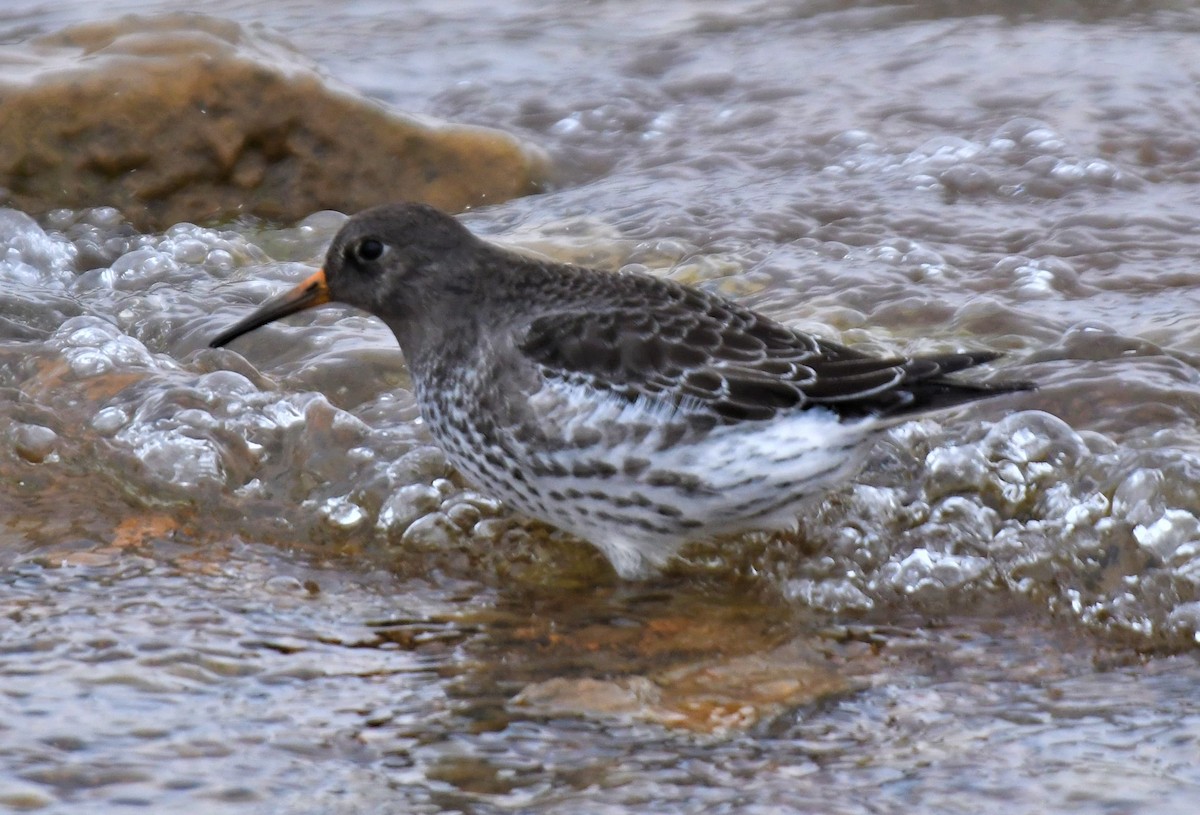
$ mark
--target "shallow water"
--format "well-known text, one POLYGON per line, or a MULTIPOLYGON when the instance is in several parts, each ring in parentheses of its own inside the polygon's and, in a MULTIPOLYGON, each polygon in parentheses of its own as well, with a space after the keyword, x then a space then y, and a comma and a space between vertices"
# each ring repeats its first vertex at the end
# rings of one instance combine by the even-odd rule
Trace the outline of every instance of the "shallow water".
MULTIPOLYGON (((995 347, 1008 353, 995 376, 1037 380, 1042 389, 900 428, 879 444, 868 470, 803 517, 799 532, 694 548, 659 581, 621 585, 588 548, 521 520, 458 481, 418 420, 402 360, 381 324, 336 306, 260 330, 227 352, 204 347, 218 329, 305 274, 342 217, 320 212, 296 227, 178 228, 142 236, 109 210, 0 215, 0 428, 0 806, 32 810, 290 811, 1136 812, 1192 813, 1199 783, 1196 639, 1200 624, 1200 336, 1200 110, 1195 105, 1200 14, 1175 4, 928 4, 721 3, 477 4, 292 3, 259 8, 219 1, 208 11, 280 31, 335 77, 407 110, 507 129, 548 148, 561 170, 553 190, 464 216, 470 227, 497 240, 612 269, 636 266, 733 295, 793 326, 879 352, 995 347)), ((184 8, 167 3, 53 6, 16 1, 0 13, 3 40, 14 41, 102 14, 184 8)))

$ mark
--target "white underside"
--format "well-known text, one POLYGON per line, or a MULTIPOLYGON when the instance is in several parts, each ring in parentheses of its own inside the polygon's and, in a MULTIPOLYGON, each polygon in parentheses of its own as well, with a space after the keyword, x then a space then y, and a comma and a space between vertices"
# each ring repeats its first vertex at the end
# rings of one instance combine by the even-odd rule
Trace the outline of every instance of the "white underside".
MULTIPOLYGON (((580 433, 602 429, 617 445, 605 448, 583 447, 530 457, 526 471, 532 474, 539 469, 535 463, 556 465, 570 471, 599 457, 614 464, 627 459, 647 459, 652 463, 645 472, 633 477, 530 477, 529 482, 543 495, 572 488, 680 507, 684 516, 701 523, 693 531, 664 534, 612 519, 606 520, 593 510, 584 515, 566 505, 552 517, 515 496, 469 462, 458 462, 464 471, 519 510, 570 531, 601 549, 623 577, 643 576, 659 566, 686 542, 741 531, 784 528, 795 524, 797 507, 805 498, 849 477, 861 464, 875 431, 893 423, 870 419, 844 423, 832 412, 821 408, 793 412, 771 420, 720 426, 706 433, 694 433, 671 445, 662 444, 667 431, 685 419, 691 405, 675 406, 644 398, 632 404, 582 386, 547 387, 530 399, 536 414, 544 418, 543 429, 552 438, 574 439, 580 433), (647 473, 666 471, 696 478, 703 487, 692 496, 677 488, 647 483, 647 473), (763 498, 780 505, 766 510, 752 506, 763 498)), ((624 515, 653 512, 634 507, 623 510, 624 515)))

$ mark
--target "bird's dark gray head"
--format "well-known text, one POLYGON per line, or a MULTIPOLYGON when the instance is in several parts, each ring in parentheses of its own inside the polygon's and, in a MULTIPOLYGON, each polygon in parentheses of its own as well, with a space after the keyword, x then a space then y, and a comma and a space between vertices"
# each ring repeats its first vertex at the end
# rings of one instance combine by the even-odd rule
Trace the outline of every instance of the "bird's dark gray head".
POLYGON ((270 301, 214 339, 210 345, 217 348, 258 327, 299 311, 332 301, 356 306, 385 320, 403 344, 413 326, 437 326, 437 311, 454 305, 448 302, 457 294, 470 294, 478 264, 474 255, 481 250, 483 243, 452 217, 424 204, 400 203, 370 208, 350 218, 336 235, 326 255, 324 268, 290 291, 270 301))
POLYGON ((424 204, 402 203, 381 206, 367 210, 349 219, 333 240, 327 253, 324 268, 330 299, 366 310, 390 322, 426 312, 439 295, 466 286, 464 276, 474 268, 469 255, 478 249, 480 241, 454 218, 424 204))

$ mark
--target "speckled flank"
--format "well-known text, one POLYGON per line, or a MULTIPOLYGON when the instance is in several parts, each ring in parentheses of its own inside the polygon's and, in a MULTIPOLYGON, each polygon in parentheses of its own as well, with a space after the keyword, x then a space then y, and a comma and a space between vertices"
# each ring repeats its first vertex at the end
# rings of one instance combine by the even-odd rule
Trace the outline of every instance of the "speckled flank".
POLYGON ((831 410, 800 411, 776 420, 713 426, 685 410, 648 397, 630 402, 585 386, 550 380, 528 400, 541 418, 539 437, 531 439, 523 427, 479 426, 471 389, 419 389, 419 397, 436 436, 455 464, 474 483, 523 513, 549 520, 599 547, 624 577, 641 576, 664 563, 686 541, 749 528, 778 528, 794 524, 797 505, 858 468, 868 438, 885 423, 870 420, 842 424, 831 410), (545 444, 547 434, 558 440, 554 445, 545 444))

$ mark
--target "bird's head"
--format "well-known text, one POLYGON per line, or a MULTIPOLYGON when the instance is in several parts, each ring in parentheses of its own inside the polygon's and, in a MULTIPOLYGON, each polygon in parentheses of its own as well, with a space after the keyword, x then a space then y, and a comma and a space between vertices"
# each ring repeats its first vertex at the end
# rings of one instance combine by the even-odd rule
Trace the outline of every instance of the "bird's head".
POLYGON ((473 252, 478 252, 482 242, 452 217, 424 204, 404 203, 375 207, 351 217, 336 235, 329 248, 322 268, 291 290, 263 304, 260 308, 216 337, 209 345, 219 347, 261 326, 297 312, 329 302, 346 303, 383 318, 403 344, 413 325, 437 324, 429 316, 459 295, 468 295, 473 279, 473 252))

